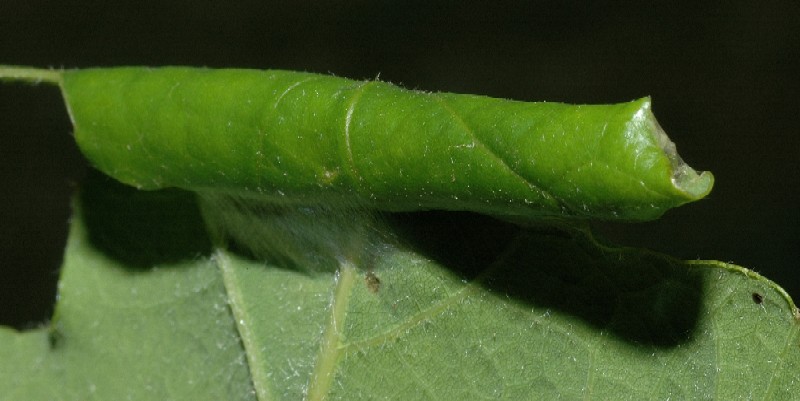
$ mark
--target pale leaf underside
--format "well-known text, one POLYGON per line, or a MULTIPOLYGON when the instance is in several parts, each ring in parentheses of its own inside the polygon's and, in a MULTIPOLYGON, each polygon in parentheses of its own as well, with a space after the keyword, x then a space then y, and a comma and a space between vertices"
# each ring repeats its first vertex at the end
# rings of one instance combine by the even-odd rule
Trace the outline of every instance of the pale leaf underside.
POLYGON ((681 262, 648 251, 602 247, 582 230, 554 227, 525 229, 472 214, 430 213, 386 216, 385 228, 393 230, 393 242, 353 265, 344 257, 338 269, 304 269, 269 264, 236 248, 224 249, 208 240, 192 196, 178 192, 143 193, 104 183, 85 188, 73 224, 62 277, 56 317, 50 326, 24 333, 0 330, 0 393, 11 399, 298 399, 555 399, 791 399, 800 381, 800 339, 790 300, 775 284, 739 267, 716 262, 681 262))

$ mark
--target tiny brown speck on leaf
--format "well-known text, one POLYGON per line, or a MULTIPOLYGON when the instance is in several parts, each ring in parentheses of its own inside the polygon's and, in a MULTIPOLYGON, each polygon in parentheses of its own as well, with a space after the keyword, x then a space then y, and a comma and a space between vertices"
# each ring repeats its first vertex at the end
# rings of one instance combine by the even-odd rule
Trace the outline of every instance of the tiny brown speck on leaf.
POLYGON ((381 282, 374 272, 368 270, 365 275, 365 282, 369 290, 373 293, 377 293, 380 288, 381 282))

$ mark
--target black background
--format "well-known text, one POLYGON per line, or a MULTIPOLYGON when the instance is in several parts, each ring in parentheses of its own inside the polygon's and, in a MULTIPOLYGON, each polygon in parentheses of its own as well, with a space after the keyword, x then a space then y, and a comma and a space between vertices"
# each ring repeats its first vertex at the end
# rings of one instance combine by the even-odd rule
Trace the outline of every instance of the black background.
MULTIPOLYGON (((716 187, 708 199, 669 212, 661 221, 636 225, 604 224, 596 228, 615 242, 652 248, 683 258, 718 259, 747 266, 775 280, 795 296, 800 296, 798 183, 800 176, 795 166, 800 156, 797 97, 800 66, 800 3, 794 1, 646 2, 608 4, 573 1, 280 1, 138 1, 134 2, 5 0, 0 3, 0 63, 46 67, 73 67, 173 64, 218 67, 280 68, 333 74, 359 79, 376 77, 411 88, 479 94, 530 101, 544 100, 577 103, 622 102, 650 94, 657 117, 690 166, 715 173, 716 187)), ((86 173, 86 163, 71 140, 69 119, 56 88, 15 84, 0 87, 0 323, 28 327, 49 317, 68 223, 70 195, 86 173)))

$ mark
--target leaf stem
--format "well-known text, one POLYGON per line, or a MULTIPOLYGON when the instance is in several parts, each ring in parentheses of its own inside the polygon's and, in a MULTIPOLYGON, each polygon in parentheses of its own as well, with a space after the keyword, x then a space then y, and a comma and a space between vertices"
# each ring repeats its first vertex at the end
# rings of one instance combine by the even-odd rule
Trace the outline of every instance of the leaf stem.
POLYGON ((17 66, 0 65, 0 80, 5 81, 19 81, 37 84, 41 82, 58 85, 62 84, 63 70, 45 69, 41 68, 17 66))

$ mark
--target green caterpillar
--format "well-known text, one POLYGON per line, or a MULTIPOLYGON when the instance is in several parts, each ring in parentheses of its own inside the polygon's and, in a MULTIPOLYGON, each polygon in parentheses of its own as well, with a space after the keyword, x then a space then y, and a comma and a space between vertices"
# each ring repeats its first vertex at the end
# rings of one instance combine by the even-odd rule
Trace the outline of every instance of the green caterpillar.
POLYGON ((7 79, 42 80, 60 84, 71 117, 78 145, 96 168, 123 182, 145 190, 174 187, 198 191, 218 191, 280 203, 356 207, 390 211, 407 211, 433 209, 462 210, 518 218, 553 217, 646 220, 657 218, 670 208, 705 197, 714 183, 709 172, 698 173, 683 162, 651 113, 650 98, 612 105, 574 105, 512 101, 479 96, 406 90, 381 81, 357 81, 317 74, 272 70, 210 69, 175 67, 153 68, 126 67, 55 71, 0 66, 0 76, 7 79))

